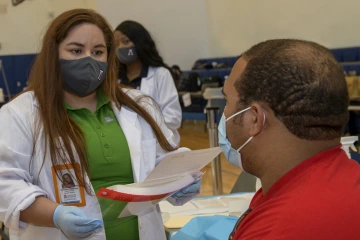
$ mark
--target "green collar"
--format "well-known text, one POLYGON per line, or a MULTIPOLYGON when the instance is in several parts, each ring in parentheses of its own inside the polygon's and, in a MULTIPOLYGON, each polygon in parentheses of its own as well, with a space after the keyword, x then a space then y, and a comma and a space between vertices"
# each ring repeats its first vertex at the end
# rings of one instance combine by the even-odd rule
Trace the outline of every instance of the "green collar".
POLYGON ((102 106, 106 105, 110 102, 109 98, 100 87, 97 91, 98 102, 97 103, 97 110, 101 108, 102 106))
MULTIPOLYGON (((102 107, 110 102, 109 98, 100 87, 97 91, 97 106, 96 110, 98 110, 102 107)), ((70 105, 65 102, 64 101, 65 109, 68 110, 80 110, 78 109, 72 108, 70 105)))

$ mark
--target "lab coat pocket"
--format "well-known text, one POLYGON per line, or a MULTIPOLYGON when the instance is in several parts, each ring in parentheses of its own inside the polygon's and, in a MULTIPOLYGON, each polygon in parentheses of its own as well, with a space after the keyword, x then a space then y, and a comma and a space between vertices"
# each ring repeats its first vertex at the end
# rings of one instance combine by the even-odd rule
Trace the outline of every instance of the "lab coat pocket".
POLYGON ((147 176, 155 167, 156 163, 156 139, 154 138, 152 139, 150 139, 142 141, 141 145, 143 154, 143 159, 145 168, 145 172, 147 176))

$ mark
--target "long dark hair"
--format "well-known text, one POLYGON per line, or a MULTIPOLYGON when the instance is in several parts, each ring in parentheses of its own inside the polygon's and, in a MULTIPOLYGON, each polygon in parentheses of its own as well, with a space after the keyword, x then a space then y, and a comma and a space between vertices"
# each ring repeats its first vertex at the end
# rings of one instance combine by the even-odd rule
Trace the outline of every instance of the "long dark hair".
MULTIPOLYGON (((116 27, 115 31, 119 31, 123 34, 127 36, 134 44, 139 58, 141 62, 145 65, 153 67, 163 67, 167 68, 170 72, 172 74, 170 67, 164 63, 163 59, 160 55, 155 43, 150 34, 144 26, 137 22, 129 20, 123 22, 116 27)), ((121 63, 120 69, 126 72, 126 67, 121 63)))
MULTIPOLYGON (((76 170, 76 155, 80 163, 80 171, 75 171, 77 180, 81 186, 85 186, 85 174, 90 174, 87 158, 87 153, 85 145, 85 137, 80 127, 69 117, 64 106, 63 81, 59 63, 58 45, 64 40, 71 29, 80 24, 85 23, 93 24, 99 27, 103 32, 107 47, 108 57, 108 71, 102 84, 101 87, 110 100, 115 103, 120 110, 122 106, 126 106, 134 111, 149 123, 163 149, 169 151, 177 149, 168 142, 157 123, 149 113, 140 105, 122 90, 123 86, 116 83, 117 69, 116 50, 116 46, 112 30, 107 22, 103 17, 93 10, 81 9, 75 9, 63 13, 53 20, 44 36, 41 50, 36 59, 29 78, 29 86, 26 91, 33 91, 39 104, 39 112, 40 118, 37 125, 41 122, 44 131, 45 147, 45 151, 49 149, 50 158, 59 178, 59 165, 71 163, 76 170), (63 148, 59 148, 62 144, 63 148)), ((39 137, 40 131, 38 126, 34 138, 34 144, 33 149, 35 149, 36 141, 39 137)), ((86 187, 87 192, 90 193, 90 189, 86 187)))

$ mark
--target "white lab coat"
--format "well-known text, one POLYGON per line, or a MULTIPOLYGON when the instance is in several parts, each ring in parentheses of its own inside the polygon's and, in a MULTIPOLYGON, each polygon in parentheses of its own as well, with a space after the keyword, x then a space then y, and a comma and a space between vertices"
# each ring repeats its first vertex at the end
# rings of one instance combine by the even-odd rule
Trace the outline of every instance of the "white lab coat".
POLYGON ((147 95, 152 97, 158 104, 164 117, 167 126, 174 134, 176 143, 179 144, 180 140, 180 136, 177 130, 181 126, 182 116, 182 112, 179 100, 179 96, 173 79, 169 70, 163 67, 149 67, 148 73, 147 77, 142 78, 140 90, 147 95))
MULTIPOLYGON (((38 141, 31 166, 30 162, 33 144, 33 124, 38 113, 37 101, 32 92, 28 92, 21 95, 0 109, 0 218, 10 230, 10 240, 26 240, 43 239, 60 240, 67 239, 58 228, 43 227, 27 224, 19 220, 20 212, 30 206, 37 196, 43 195, 56 202, 52 178, 51 168, 52 164, 48 153, 43 168, 39 174, 44 154, 44 141, 38 141)), ((156 138, 149 124, 134 112, 123 106, 120 111, 113 104, 113 110, 129 144, 134 177, 136 182, 144 180, 157 163, 157 158, 165 153, 158 143, 156 138)), ((151 212, 138 218, 139 224, 139 234, 141 240, 160 240, 165 239, 163 224, 158 205, 151 212)), ((157 109, 153 107, 144 99, 140 103, 156 120, 169 142, 174 146, 173 134, 162 121, 161 115, 157 109)), ((102 219, 100 207, 95 196, 86 194, 86 206, 82 208, 86 215, 92 218, 102 219)), ((105 240, 105 232, 104 230, 88 239, 105 240)), ((139 91, 131 90, 127 93, 134 98, 140 95, 139 91)))

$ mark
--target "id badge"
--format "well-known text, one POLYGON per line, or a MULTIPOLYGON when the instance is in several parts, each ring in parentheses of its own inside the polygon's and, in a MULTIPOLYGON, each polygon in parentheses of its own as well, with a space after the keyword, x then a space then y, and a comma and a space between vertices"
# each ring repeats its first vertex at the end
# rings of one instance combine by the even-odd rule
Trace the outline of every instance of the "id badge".
POLYGON ((52 166, 52 173, 55 192, 56 198, 57 203, 67 206, 76 206, 80 207, 82 206, 86 206, 85 193, 84 187, 79 186, 77 179, 76 181, 76 176, 75 172, 80 171, 80 167, 78 163, 75 164, 75 170, 71 164, 59 165, 57 170, 52 166), (57 176, 56 171, 59 171, 57 176))

